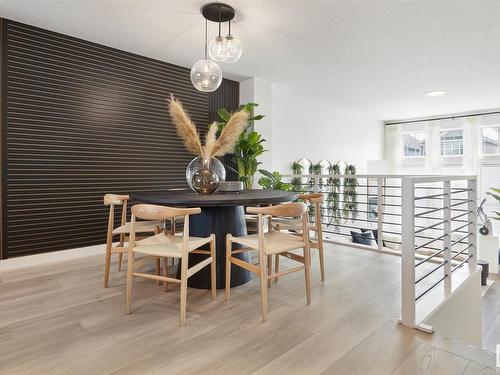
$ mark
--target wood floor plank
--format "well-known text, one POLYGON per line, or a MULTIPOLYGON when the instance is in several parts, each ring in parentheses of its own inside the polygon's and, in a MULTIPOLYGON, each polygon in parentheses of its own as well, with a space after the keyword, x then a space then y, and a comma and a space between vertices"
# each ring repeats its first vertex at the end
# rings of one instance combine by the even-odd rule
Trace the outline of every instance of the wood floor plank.
POLYGON ((413 329, 405 327, 392 321, 389 321, 371 335, 357 345, 349 352, 341 358, 333 365, 324 371, 322 374, 335 375, 345 374, 356 375, 381 375, 390 374, 396 370, 410 353, 412 353, 419 344, 415 337, 417 333, 413 329))
POLYGON ((371 334, 396 314, 399 308, 399 301, 396 293, 389 293, 385 292, 370 300, 361 306, 345 314, 328 325, 320 332, 306 340, 260 369, 254 374, 302 374, 307 373, 318 374, 327 369, 359 343, 371 334))
POLYGON ((413 374, 418 375, 422 374, 429 375, 453 375, 462 374, 466 369, 470 361, 441 349, 420 342, 418 346, 415 349, 392 374, 395 375, 404 375, 413 374))
MULTIPOLYGON (((283 277, 269 289, 269 321, 261 322, 259 279, 233 289, 230 301, 225 302, 220 290, 215 302, 211 300, 209 291, 189 288, 188 292, 186 328, 179 328, 179 290, 175 284, 168 293, 152 281, 137 279, 133 287, 132 314, 125 315, 125 272, 116 273, 116 262, 112 267, 110 288, 103 289, 103 258, 97 256, 10 272, 2 272, 3 282, 0 286, 0 375, 117 374, 301 374, 411 374, 424 370, 430 373, 489 374, 494 366, 494 357, 491 353, 403 327, 395 322, 400 310, 400 258, 394 256, 328 244, 325 249, 326 281, 320 282, 317 254, 312 257, 312 305, 306 304, 303 274, 297 273, 283 277)), ((292 261, 283 258, 282 267, 294 265, 292 261)))
POLYGON ((496 372, 494 368, 488 367, 472 361, 469 361, 469 363, 466 369, 462 375, 493 375, 499 372, 496 372))

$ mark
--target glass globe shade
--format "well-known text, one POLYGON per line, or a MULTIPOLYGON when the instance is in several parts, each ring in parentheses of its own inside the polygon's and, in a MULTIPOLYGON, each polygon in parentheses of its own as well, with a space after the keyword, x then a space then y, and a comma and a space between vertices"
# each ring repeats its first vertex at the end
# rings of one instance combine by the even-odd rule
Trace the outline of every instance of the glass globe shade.
POLYGON ((241 56, 242 52, 242 44, 239 38, 233 36, 233 35, 229 34, 225 37, 226 43, 226 58, 224 62, 229 63, 234 63, 238 61, 241 56))
POLYGON ((211 59, 217 61, 225 61, 226 57, 227 50, 226 45, 226 38, 225 38, 221 36, 217 36, 210 41, 208 47, 208 52, 211 59))
POLYGON ((195 63, 192 68, 190 75, 192 83, 197 90, 205 92, 211 92, 216 90, 220 85, 222 81, 222 72, 220 68, 214 61, 208 59, 204 59, 195 63))

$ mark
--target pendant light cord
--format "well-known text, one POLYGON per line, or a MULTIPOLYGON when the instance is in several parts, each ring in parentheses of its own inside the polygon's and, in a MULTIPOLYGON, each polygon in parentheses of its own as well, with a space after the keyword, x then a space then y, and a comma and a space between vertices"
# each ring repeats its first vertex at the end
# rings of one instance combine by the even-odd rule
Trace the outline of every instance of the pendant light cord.
POLYGON ((231 35, 231 20, 229 20, 228 24, 229 22, 229 33, 227 34, 231 35))
POLYGON ((207 59, 207 42, 208 26, 208 22, 206 18, 205 20, 205 36, 204 53, 204 57, 206 61, 207 59))
POLYGON ((221 37, 221 8, 219 4, 218 11, 220 12, 218 12, 219 30, 219 35, 217 36, 221 37))

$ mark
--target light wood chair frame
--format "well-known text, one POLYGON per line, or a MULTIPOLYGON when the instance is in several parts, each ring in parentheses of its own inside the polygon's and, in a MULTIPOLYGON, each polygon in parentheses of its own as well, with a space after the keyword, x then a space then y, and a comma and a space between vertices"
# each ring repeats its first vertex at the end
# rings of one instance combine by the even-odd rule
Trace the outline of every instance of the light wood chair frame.
MULTIPOLYGON (((210 273, 211 277, 211 296, 212 300, 216 300, 216 268, 215 235, 213 234, 199 242, 197 248, 191 249, 189 238, 189 215, 202 213, 200 208, 177 208, 146 204, 140 204, 132 207, 131 229, 128 250, 127 284, 126 303, 126 313, 130 315, 133 281, 133 277, 140 277, 159 281, 164 283, 165 289, 168 290, 168 282, 180 284, 180 326, 185 326, 186 318, 187 286, 188 279, 203 268, 210 265, 211 269, 210 273), (135 260, 136 235, 135 230, 136 222, 136 218, 148 220, 168 220, 182 216, 184 219, 181 254, 175 257, 180 259, 180 279, 168 276, 167 257, 159 256, 164 260, 163 275, 157 275, 139 272, 134 271, 139 267, 143 265, 147 256, 135 260), (207 258, 190 267, 188 266, 189 254, 191 253, 208 255, 207 258), (203 250, 198 248, 209 243, 209 250, 203 250)), ((162 232, 161 235, 175 237, 175 231, 171 233, 162 232)))
MULTIPOLYGON (((231 269, 232 264, 252 272, 260 278, 261 303, 262 319, 265 322, 268 318, 268 296, 267 288, 271 286, 271 280, 275 278, 296 272, 304 271, 305 280, 307 305, 311 303, 310 251, 307 227, 308 223, 307 218, 307 206, 303 203, 290 203, 267 207, 247 207, 247 213, 258 214, 258 246, 254 247, 245 247, 233 250, 233 243, 239 244, 245 246, 244 239, 248 236, 238 237, 234 237, 229 233, 226 238, 226 246, 225 299, 227 302, 230 298, 231 269), (281 251, 275 255, 284 256, 301 264, 302 266, 292 267, 285 270, 272 273, 272 254, 266 254, 266 245, 264 225, 264 219, 268 219, 270 223, 273 216, 284 217, 300 217, 302 222, 303 234, 303 241, 297 243, 296 249, 303 248, 303 256, 290 252, 291 249, 281 251), (246 262, 233 256, 233 255, 247 252, 257 250, 259 262, 257 265, 246 262)), ((269 224, 269 231, 273 230, 269 224)), ((296 235, 289 234, 291 237, 296 235)))
MULTIPOLYGON (((128 248, 123 245, 128 240, 126 232, 118 234, 119 238, 118 245, 113 246, 113 241, 115 226, 115 206, 122 206, 121 213, 120 226, 126 225, 127 221, 127 206, 129 198, 129 195, 105 194, 103 201, 105 206, 110 206, 109 211, 106 242, 104 281, 104 287, 108 289, 109 283, 110 267, 112 254, 118 254, 119 257, 118 262, 118 272, 122 272, 123 254, 127 252, 128 248)), ((152 234, 157 234, 161 229, 156 225, 151 231, 152 234)), ((160 274, 160 264, 158 258, 156 265, 158 274, 160 274)))
MULTIPOLYGON (((322 225, 321 206, 324 200, 324 193, 311 193, 309 194, 300 194, 298 198, 311 204, 314 205, 314 211, 315 219, 314 224, 309 222, 307 226, 308 230, 316 233, 314 237, 308 236, 310 249, 318 249, 319 257, 321 281, 325 280, 324 250, 322 225)), ((279 255, 276 253, 275 260, 275 272, 279 274, 279 269, 280 265, 279 260, 279 255)), ((283 230, 278 222, 274 227, 278 231, 283 230)), ((274 279, 277 283, 278 278, 274 279)))

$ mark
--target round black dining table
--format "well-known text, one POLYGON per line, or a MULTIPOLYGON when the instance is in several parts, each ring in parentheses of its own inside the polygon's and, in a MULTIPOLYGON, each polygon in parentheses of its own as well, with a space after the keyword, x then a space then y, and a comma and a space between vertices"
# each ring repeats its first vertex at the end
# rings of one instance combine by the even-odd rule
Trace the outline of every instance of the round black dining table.
MULTIPOLYGON (((253 206, 272 205, 297 200, 298 193, 264 189, 252 189, 234 193, 218 192, 208 195, 202 195, 193 191, 183 190, 170 190, 151 192, 138 192, 129 194, 134 203, 146 203, 177 207, 201 207, 201 214, 190 216, 189 224, 190 236, 201 237, 207 237, 213 232, 216 238, 217 289, 225 288, 225 268, 226 236, 229 232, 234 236, 243 236, 247 234, 245 215, 245 207, 253 206)), ((210 280, 209 267, 205 267, 189 278, 188 285, 195 288, 210 289, 210 280)), ((250 281, 251 276, 249 271, 233 265, 231 272, 231 287, 238 286, 250 281)), ((189 260, 190 266, 196 264, 206 256, 199 254, 190 254, 189 260)), ((235 254, 235 257, 250 262, 248 253, 235 254)))

